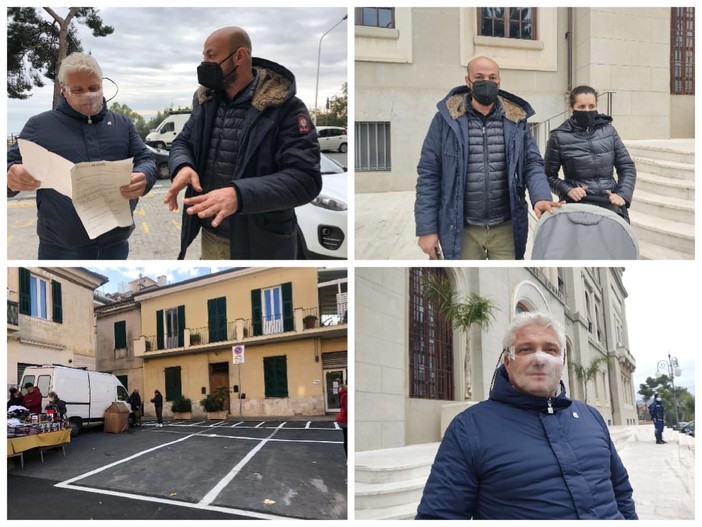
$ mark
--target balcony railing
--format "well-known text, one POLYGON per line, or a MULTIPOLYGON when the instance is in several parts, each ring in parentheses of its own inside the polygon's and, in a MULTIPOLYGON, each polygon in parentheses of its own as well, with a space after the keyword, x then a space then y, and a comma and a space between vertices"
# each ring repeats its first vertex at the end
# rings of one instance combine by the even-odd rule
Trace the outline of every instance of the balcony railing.
POLYGON ((7 300, 7 321, 8 325, 19 326, 19 315, 18 302, 7 300))
MULTIPOLYGON (((282 315, 278 316, 264 317, 260 320, 246 319, 237 319, 219 327, 208 326, 193 328, 186 328, 183 337, 183 346, 177 345, 178 337, 163 337, 163 349, 173 349, 207 345, 219 342, 235 342, 252 337, 290 333, 299 333, 311 329, 337 326, 348 323, 347 303, 339 303, 335 305, 325 305, 318 308, 296 308, 292 319, 286 322, 282 315)), ((145 352, 159 351, 157 335, 143 336, 145 352)))

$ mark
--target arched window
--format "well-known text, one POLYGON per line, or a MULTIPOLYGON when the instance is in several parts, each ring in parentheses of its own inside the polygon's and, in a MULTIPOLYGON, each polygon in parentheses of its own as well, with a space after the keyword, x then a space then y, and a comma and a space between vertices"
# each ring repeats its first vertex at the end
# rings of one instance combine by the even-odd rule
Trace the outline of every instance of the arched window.
POLYGON ((428 399, 453 400, 453 333, 451 323, 440 314, 434 305, 425 298, 423 288, 423 277, 430 275, 448 277, 443 269, 419 268, 410 268, 410 286, 409 327, 410 397, 428 399))

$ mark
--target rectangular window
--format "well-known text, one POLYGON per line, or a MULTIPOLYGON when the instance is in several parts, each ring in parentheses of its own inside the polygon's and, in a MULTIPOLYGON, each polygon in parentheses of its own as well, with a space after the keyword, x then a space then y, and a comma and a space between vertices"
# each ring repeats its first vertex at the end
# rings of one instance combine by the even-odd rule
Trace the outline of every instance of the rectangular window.
POLYGON ((208 309, 208 320, 209 342, 218 342, 227 340, 227 324, 226 301, 226 297, 218 297, 220 298, 210 299, 207 301, 208 309))
POLYGON ((127 344, 126 321, 118 321, 114 323, 114 349, 127 349, 127 344))
POLYGON ((387 171, 391 170, 391 145, 390 122, 355 122, 356 140, 356 164, 357 170, 364 171, 387 171))
POLYGON ((481 36, 530 40, 536 40, 536 29, 535 25, 536 17, 536 8, 517 8, 491 7, 489 8, 478 8, 478 22, 479 26, 478 31, 481 36))
POLYGON ((156 312, 157 338, 157 349, 169 349, 184 346, 185 312, 185 306, 181 305, 176 308, 172 308, 164 310, 159 310, 156 312))
POLYGON ((48 283, 46 279, 38 277, 39 276, 30 275, 30 315, 37 318, 48 319, 48 300, 47 295, 48 283))
POLYGON ((359 7, 355 9, 355 25, 375 27, 390 29, 394 29, 395 27, 394 8, 386 7, 359 7))
POLYGON ((19 313, 59 323, 63 323, 61 283, 34 274, 24 268, 19 268, 19 313))
POLYGON ((129 389, 128 380, 128 375, 116 375, 117 378, 125 388, 129 389))
POLYGON ((671 74, 670 89, 672 95, 695 95, 695 51, 694 47, 695 33, 695 7, 673 7, 671 11, 671 63, 670 70, 671 74))
POLYGON ((451 323, 439 311, 436 305, 425 298, 423 281, 425 276, 432 275, 446 277, 446 273, 442 269, 420 268, 411 268, 409 286, 409 327, 410 397, 439 400, 453 400, 454 393, 453 382, 453 333, 451 323))
POLYGON ((181 367, 169 367, 165 369, 165 396, 167 401, 171 401, 181 396, 182 395, 181 376, 181 367))
POLYGON ((282 292, 280 286, 262 290, 263 329, 264 334, 282 333, 283 329, 282 304, 282 292))
POLYGON ((265 397, 288 397, 287 368, 287 360, 286 356, 277 356, 273 357, 264 357, 264 373, 265 397))
POLYGON ((261 289, 251 290, 252 322, 254 336, 292 331, 294 330, 294 322, 292 294, 292 283, 288 282, 277 286, 261 289))

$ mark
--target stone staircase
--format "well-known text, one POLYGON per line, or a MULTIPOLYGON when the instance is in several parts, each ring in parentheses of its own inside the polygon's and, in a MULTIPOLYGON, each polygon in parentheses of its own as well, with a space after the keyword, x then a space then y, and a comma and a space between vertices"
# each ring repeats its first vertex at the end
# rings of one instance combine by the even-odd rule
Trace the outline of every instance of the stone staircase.
POLYGON ((355 453, 355 520, 404 519, 411 519, 415 516, 439 443, 429 443, 398 448, 361 452, 355 453))
POLYGON ((637 168, 637 181, 632 205, 629 211, 632 227, 638 240, 641 259, 653 259, 657 260, 672 259, 686 260, 693 259, 695 254, 694 211, 695 185, 694 156, 694 139, 672 139, 668 140, 633 140, 624 142, 637 168))

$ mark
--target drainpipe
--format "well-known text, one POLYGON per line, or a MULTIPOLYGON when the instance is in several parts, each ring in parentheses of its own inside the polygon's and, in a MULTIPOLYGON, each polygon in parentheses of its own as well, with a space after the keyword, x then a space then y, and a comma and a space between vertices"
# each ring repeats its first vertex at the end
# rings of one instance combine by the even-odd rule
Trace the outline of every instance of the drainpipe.
POLYGON ((573 88, 573 26, 574 22, 573 17, 573 8, 568 6, 567 10, 568 14, 567 31, 566 35, 567 45, 567 90, 569 94, 573 88))

